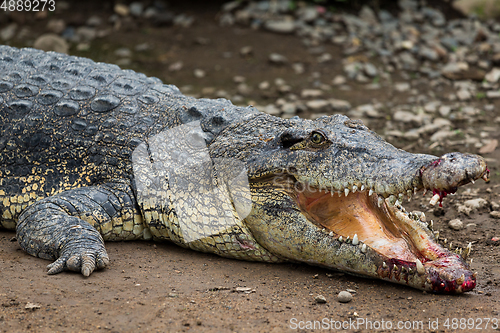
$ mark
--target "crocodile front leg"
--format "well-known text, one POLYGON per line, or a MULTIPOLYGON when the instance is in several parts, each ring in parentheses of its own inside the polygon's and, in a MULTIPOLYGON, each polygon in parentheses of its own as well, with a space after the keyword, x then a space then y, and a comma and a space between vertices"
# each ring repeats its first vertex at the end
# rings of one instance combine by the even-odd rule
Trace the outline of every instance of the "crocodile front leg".
POLYGON ((48 274, 56 274, 65 270, 79 271, 85 276, 89 276, 94 270, 103 268, 110 262, 104 246, 104 240, 118 240, 141 239, 150 237, 148 229, 144 229, 140 212, 130 186, 125 183, 117 182, 98 186, 85 187, 69 190, 41 200, 30 206, 21 214, 17 228, 17 239, 22 249, 34 256, 55 261, 48 266, 48 274))

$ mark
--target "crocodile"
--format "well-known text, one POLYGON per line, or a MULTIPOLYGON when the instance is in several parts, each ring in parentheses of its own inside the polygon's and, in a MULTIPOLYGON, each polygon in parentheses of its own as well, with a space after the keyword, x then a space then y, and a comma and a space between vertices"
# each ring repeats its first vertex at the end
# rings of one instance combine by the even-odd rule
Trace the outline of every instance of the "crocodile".
POLYGON ((381 279, 436 293, 460 293, 472 290, 476 284, 476 273, 472 272, 466 259, 470 254, 470 245, 460 254, 443 247, 423 214, 408 213, 400 203, 421 191, 433 191, 431 203, 436 204, 459 187, 480 178, 488 180, 489 171, 482 156, 456 152, 438 156, 410 153, 394 147, 360 122, 338 114, 311 120, 298 118, 284 119, 260 112, 252 106, 239 107, 224 99, 199 99, 183 95, 176 86, 164 84, 160 79, 84 58, 26 48, 0 47, 0 228, 15 230, 19 246, 30 255, 53 261, 47 267, 49 275, 74 270, 86 276, 110 264, 103 241, 138 240, 170 241, 183 247, 231 258, 265 262, 302 262, 369 278, 381 279))

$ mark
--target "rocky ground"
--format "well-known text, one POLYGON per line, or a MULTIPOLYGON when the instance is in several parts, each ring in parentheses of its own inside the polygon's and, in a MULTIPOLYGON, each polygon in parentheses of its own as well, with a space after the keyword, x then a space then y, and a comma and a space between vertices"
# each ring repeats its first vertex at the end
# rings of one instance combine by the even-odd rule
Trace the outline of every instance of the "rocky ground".
MULTIPOLYGON (((454 248, 472 243, 472 268, 478 272, 478 286, 473 292, 458 296, 438 296, 383 282, 362 279, 318 268, 294 264, 272 265, 235 261, 185 250, 172 245, 140 242, 107 244, 112 265, 86 279, 72 272, 48 277, 45 272, 46 261, 30 257, 21 251, 10 232, 0 232, 0 332, 31 331, 37 332, 110 331, 246 331, 279 332, 307 326, 307 321, 322 320, 346 321, 353 320, 391 321, 394 332, 397 321, 423 321, 424 329, 438 332, 453 331, 453 317, 458 319, 457 329, 470 330, 471 326, 460 326, 460 319, 473 320, 476 328, 485 328, 486 318, 499 320, 500 244, 499 158, 500 108, 500 24, 497 19, 483 20, 456 12, 445 2, 400 1, 380 4, 380 8, 343 6, 340 2, 324 7, 291 0, 251 2, 162 2, 142 1, 124 5, 91 1, 77 3, 57 1, 55 12, 33 13, 12 12, 0 15, 0 38, 4 44, 52 49, 116 64, 152 75, 180 87, 184 93, 200 97, 227 98, 240 105, 254 104, 262 111, 287 118, 295 116, 315 118, 325 114, 344 113, 363 122, 397 147, 414 152, 440 155, 452 151, 479 153, 487 159, 492 181, 466 185, 456 195, 446 197, 442 208, 429 206, 430 196, 414 199, 405 208, 423 212, 439 233, 441 241, 454 248), (342 304, 337 297, 342 290, 353 296, 351 301, 342 304), (438 327, 429 327, 429 321, 439 320, 438 327)), ((346 331, 370 332, 365 325, 356 330, 351 325, 346 331)), ((491 323, 485 331, 496 330, 491 323)))

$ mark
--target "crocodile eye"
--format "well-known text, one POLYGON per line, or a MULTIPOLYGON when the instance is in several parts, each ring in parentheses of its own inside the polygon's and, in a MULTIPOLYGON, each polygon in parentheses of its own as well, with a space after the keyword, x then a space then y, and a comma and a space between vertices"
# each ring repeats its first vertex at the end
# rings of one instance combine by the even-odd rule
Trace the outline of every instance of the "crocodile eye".
POLYGON ((319 132, 316 131, 312 133, 311 137, 311 141, 315 144, 321 144, 326 141, 325 135, 319 132))

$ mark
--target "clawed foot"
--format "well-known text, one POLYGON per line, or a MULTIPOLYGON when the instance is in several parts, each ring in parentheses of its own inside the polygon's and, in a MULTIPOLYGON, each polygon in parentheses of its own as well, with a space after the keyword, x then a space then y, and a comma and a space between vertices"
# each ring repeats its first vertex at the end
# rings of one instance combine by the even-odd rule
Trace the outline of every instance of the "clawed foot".
POLYGON ((86 252, 74 254, 64 254, 51 264, 47 265, 48 274, 56 274, 66 270, 74 271, 78 272, 79 270, 84 276, 88 276, 96 269, 101 269, 107 266, 109 262, 108 256, 105 250, 102 250, 97 253, 93 252, 86 252))

